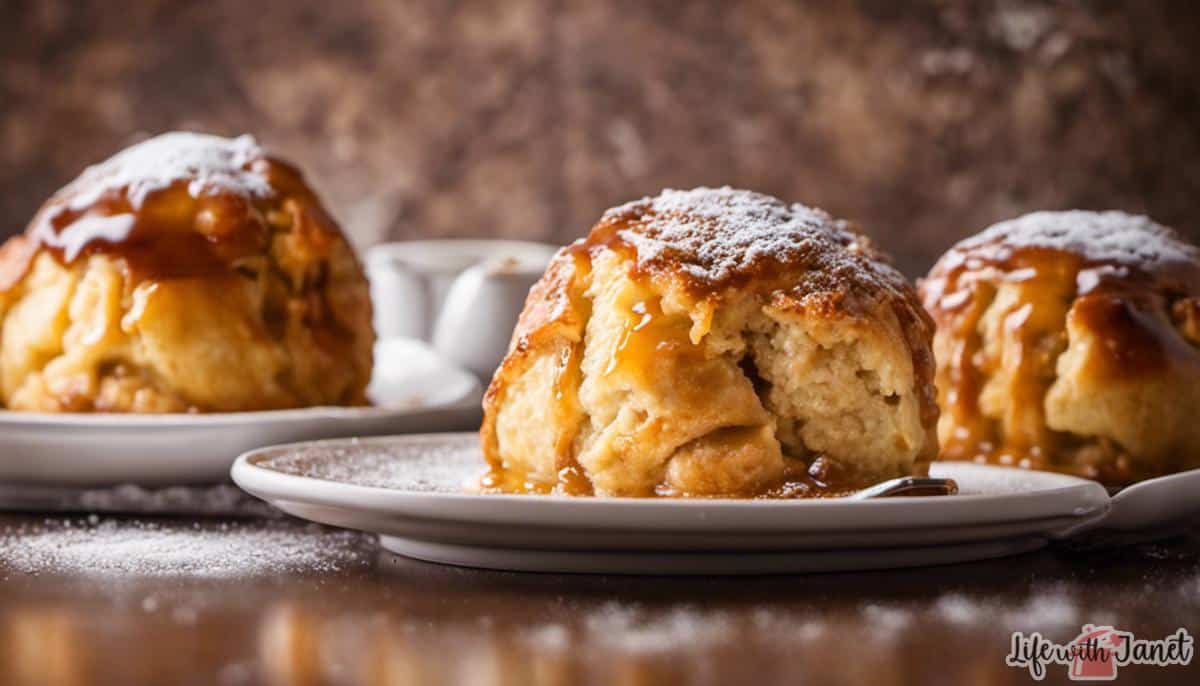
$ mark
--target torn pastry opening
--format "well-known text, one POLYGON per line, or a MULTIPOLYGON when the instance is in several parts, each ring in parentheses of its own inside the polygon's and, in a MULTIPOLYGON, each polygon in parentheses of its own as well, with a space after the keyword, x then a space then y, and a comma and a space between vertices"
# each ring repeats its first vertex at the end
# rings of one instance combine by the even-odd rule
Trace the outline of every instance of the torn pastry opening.
POLYGON ((935 450, 930 326, 907 283, 855 232, 818 211, 744 191, 699 189, 665 194, 609 211, 587 238, 560 252, 530 296, 509 353, 488 390, 482 439, 490 469, 482 484, 486 491, 676 497, 795 497, 843 494, 896 476, 923 475, 935 450))

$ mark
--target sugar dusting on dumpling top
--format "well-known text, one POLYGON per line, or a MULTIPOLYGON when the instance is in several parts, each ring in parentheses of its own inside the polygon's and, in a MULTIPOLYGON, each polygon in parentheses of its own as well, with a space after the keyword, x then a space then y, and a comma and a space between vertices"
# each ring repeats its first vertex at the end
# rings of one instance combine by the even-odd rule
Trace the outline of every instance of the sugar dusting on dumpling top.
POLYGON ((640 267, 677 262, 689 276, 711 283, 726 281, 738 272, 746 272, 766 261, 786 262, 798 255, 823 231, 832 239, 847 245, 857 237, 842 231, 826 213, 797 204, 788 205, 770 196, 723 187, 719 189, 666 190, 657 197, 648 197, 608 211, 601 222, 625 223, 628 227, 619 231, 619 236, 637 248, 637 259, 640 267))
POLYGON ((263 252, 272 238, 272 213, 284 212, 306 217, 305 227, 313 246, 340 232, 295 168, 265 152, 250 135, 230 138, 185 132, 172 132, 146 140, 88 168, 50 198, 33 218, 23 236, 0 252, 0 292, 19 281, 38 251, 48 250, 66 265, 88 254, 109 253, 121 256, 133 271, 161 277, 194 276, 226 271, 238 260, 263 252))
POLYGON ((702 187, 690 190, 666 190, 656 197, 648 197, 608 210, 579 248, 614 247, 622 243, 635 249, 638 271, 654 274, 669 274, 684 281, 692 291, 709 292, 757 281, 772 289, 782 280, 791 283, 796 293, 810 291, 870 293, 877 298, 881 292, 896 293, 910 291, 905 279, 872 244, 849 223, 835 219, 823 211, 797 203, 789 204, 764 194, 724 187, 715 189, 702 187))
POLYGON ((976 268, 966 263, 1021 268, 1021 253, 1060 253, 1076 257, 1085 271, 1082 285, 1093 284, 1101 276, 1106 278, 1138 275, 1179 282, 1173 286, 1200 285, 1200 250, 1182 240, 1177 232, 1144 216, 1117 211, 1100 212, 1073 210, 1069 211, 1039 211, 995 224, 984 231, 958 243, 941 259, 933 274, 943 274, 963 267, 976 268), (1099 274, 1093 270, 1098 267, 1104 270, 1099 274))
POLYGON ((233 193, 245 196, 267 197, 273 193, 271 186, 261 169, 254 168, 253 164, 267 155, 251 135, 243 135, 232 139, 211 135, 186 132, 171 132, 149 139, 124 150, 105 161, 86 168, 77 179, 58 192, 54 197, 73 210, 83 210, 111 194, 122 194, 134 209, 140 208, 148 196, 185 180, 189 194, 195 197, 214 192, 233 193))
POLYGON ((1200 295, 1200 250, 1183 240, 1177 232, 1144 216, 1115 211, 1098 212, 1076 210, 1034 212, 995 225, 956 244, 940 258, 920 285, 925 306, 935 315, 954 310, 968 299, 967 291, 988 272, 1002 273, 1009 282, 1026 280, 1058 270, 1074 281, 1076 296, 1100 293, 1140 294, 1157 293, 1173 298, 1200 295))

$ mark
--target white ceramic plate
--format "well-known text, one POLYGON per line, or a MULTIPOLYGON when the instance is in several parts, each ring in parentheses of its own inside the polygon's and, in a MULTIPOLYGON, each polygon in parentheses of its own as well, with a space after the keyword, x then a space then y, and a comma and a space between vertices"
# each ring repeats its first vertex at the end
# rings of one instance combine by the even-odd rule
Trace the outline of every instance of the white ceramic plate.
POLYGON ((0 483, 10 486, 91 487, 127 483, 150 485, 212 483, 226 480, 233 460, 247 450, 269 444, 346 436, 360 436, 468 428, 477 422, 481 389, 475 377, 446 363, 423 343, 405 339, 393 339, 377 344, 375 374, 368 392, 375 406, 358 408, 320 407, 281 411, 191 415, 42 414, 0 411, 0 483))
POLYGON ((478 495, 467 490, 483 466, 476 434, 440 434, 311 443, 262 449, 243 455, 231 471, 237 485, 291 514, 318 522, 378 533, 385 548, 410 557, 466 566, 533 571, 626 573, 768 573, 915 566, 987 558, 1035 549, 1051 539, 1094 525, 1107 514, 1111 502, 1104 488, 1094 482, 1057 474, 960 463, 936 464, 933 474, 956 479, 962 492, 958 496, 867 500, 698 500, 478 495))

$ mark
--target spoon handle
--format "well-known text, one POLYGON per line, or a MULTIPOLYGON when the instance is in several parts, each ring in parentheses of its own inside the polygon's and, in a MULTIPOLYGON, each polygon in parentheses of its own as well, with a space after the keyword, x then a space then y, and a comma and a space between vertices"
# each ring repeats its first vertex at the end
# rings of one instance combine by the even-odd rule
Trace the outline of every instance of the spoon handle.
POLYGON ((848 498, 860 500, 899 496, 928 496, 953 495, 958 493, 957 483, 951 479, 924 477, 901 477, 882 482, 853 494, 848 498))

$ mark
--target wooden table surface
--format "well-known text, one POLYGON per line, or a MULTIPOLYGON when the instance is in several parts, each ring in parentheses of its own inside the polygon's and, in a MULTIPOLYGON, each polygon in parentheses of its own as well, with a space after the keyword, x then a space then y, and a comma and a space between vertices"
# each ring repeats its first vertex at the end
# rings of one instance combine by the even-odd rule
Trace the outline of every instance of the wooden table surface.
MULTIPOLYGON (((0 684, 638 684, 722 683, 1033 684, 1028 672, 1004 665, 1012 630, 1035 631, 1064 644, 1086 623, 1111 624, 1145 638, 1161 638, 1181 627, 1200 634, 1200 526, 1167 542, 1084 552, 1059 548, 995 561, 901 571, 739 578, 675 578, 513 574, 445 567, 403 559, 381 552, 370 537, 286 521, 0 515, 0 684)), ((1198 683, 1200 663, 1187 667, 1121 667, 1119 683, 1198 683)), ((1045 683, 1065 682, 1065 668, 1052 666, 1045 683)))

